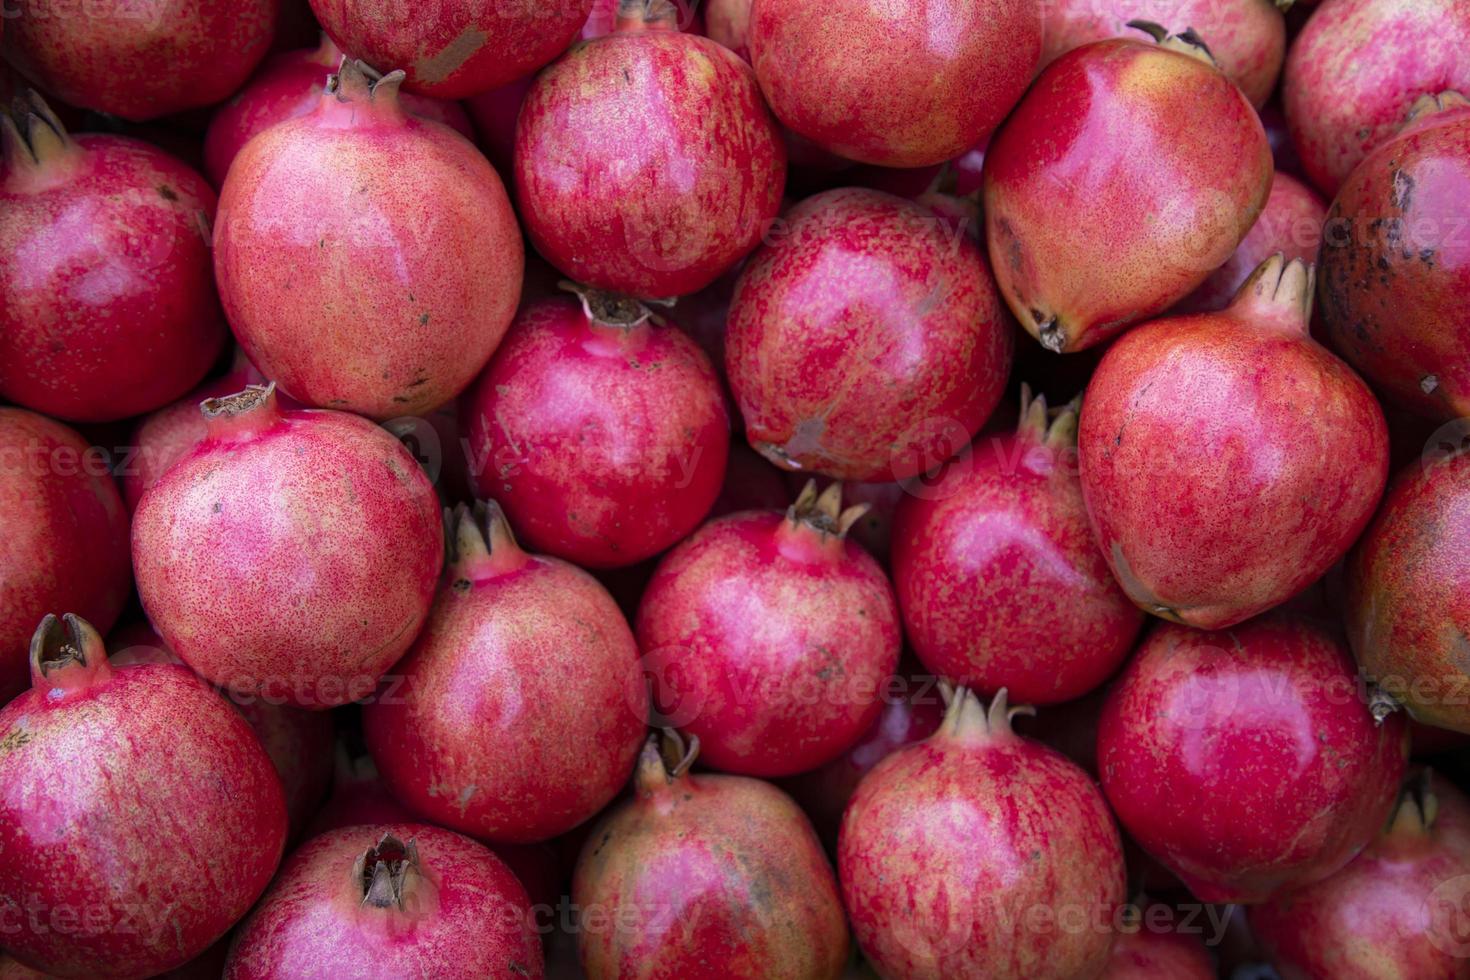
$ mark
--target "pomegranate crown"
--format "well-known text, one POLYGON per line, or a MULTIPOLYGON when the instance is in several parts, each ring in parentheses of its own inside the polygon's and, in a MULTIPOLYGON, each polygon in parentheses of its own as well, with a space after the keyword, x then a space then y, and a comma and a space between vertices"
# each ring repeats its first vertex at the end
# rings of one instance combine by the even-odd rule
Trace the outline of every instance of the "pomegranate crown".
POLYGON ((1128 22, 1127 26, 1150 35, 1160 47, 1193 57, 1218 69, 1218 64, 1207 44, 1191 26, 1184 31, 1175 35, 1159 24, 1151 21, 1136 19, 1128 22))
POLYGON ((616 20, 618 31, 624 31, 641 27, 674 28, 679 27, 680 11, 679 6, 671 0, 618 0, 616 10, 616 20))
POLYGON ((1256 312, 1264 319, 1273 320, 1305 334, 1309 331, 1315 291, 1315 266, 1298 259, 1286 261, 1283 253, 1277 252, 1261 263, 1236 293, 1231 309, 1256 312))
POLYGON ((672 307, 674 301, 645 301, 621 294, 599 290, 567 280, 558 282, 558 289, 574 294, 581 302, 585 315, 590 322, 627 330, 631 330, 649 322, 662 327, 666 321, 648 306, 650 302, 672 307))
POLYGON ((1433 771, 1427 767, 1408 773, 1402 785, 1397 804, 1390 818, 1385 833, 1392 835, 1421 835, 1432 830, 1438 816, 1439 802, 1432 785, 1433 771))
POLYGON ((28 90, 15 97, 8 109, 0 106, 0 157, 6 171, 17 170, 33 171, 43 168, 51 161, 61 158, 78 149, 63 125, 42 97, 35 90, 28 90))
POLYGON ((444 515, 447 543, 446 566, 456 591, 468 591, 472 580, 482 574, 495 575, 510 571, 523 565, 528 557, 518 544, 502 508, 495 500, 483 500, 473 505, 459 504, 452 510, 446 508, 444 515))
POLYGON ((405 895, 414 876, 418 873, 419 859, 416 841, 411 838, 406 843, 388 831, 357 859, 353 874, 354 880, 358 882, 362 892, 361 905, 372 908, 405 910, 405 895))
POLYGON ((947 683, 941 682, 941 691, 947 702, 946 712, 939 731, 950 738, 980 738, 989 739, 1013 737, 1011 720, 1018 715, 1035 715, 1035 709, 1030 706, 1011 706, 1008 702, 1008 691, 1004 687, 998 691, 987 709, 975 692, 964 686, 953 688, 947 683))
POLYGON ((391 71, 385 75, 362 61, 344 56, 336 73, 329 76, 326 85, 326 94, 335 97, 338 102, 357 102, 380 103, 397 105, 400 86, 407 76, 403 70, 391 71))
POLYGON ((1045 394, 1033 394, 1029 384, 1023 382, 1021 386, 1021 407, 1018 434, 1024 435, 1043 445, 1056 449, 1073 448, 1076 443, 1078 421, 1083 395, 1078 395, 1065 405, 1055 409, 1049 409, 1045 394))
POLYGON ((641 752, 635 778, 635 785, 639 795, 647 797, 684 779, 699 755, 700 743, 697 736, 690 734, 688 744, 677 730, 665 727, 659 732, 649 736, 641 752))
POLYGON ((1444 112, 1470 107, 1470 99, 1460 92, 1453 90, 1446 90, 1438 93, 1420 96, 1412 105, 1406 117, 1406 126, 1432 115, 1444 112))
POLYGON ((72 691, 103 682, 111 675, 111 669, 102 638, 89 622, 74 614, 68 613, 59 619, 53 614, 46 614, 32 637, 29 654, 33 688, 47 690, 53 699, 72 691))
POLYGON ((787 518, 794 525, 805 526, 817 531, 824 540, 829 536, 844 538, 850 530, 870 509, 870 504, 856 504, 842 510, 841 505, 843 488, 841 482, 834 482, 819 494, 815 480, 808 480, 795 502, 788 508, 787 518))

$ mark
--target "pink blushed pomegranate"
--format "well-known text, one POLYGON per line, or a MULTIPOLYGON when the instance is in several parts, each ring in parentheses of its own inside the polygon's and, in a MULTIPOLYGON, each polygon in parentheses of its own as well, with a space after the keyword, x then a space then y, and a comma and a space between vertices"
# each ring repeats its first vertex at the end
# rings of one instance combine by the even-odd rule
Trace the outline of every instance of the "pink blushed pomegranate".
POLYGON ((521 290, 524 250, 508 198, 494 169, 469 142, 445 126, 406 114, 398 94, 401 72, 381 77, 361 63, 345 62, 313 112, 270 128, 248 143, 233 162, 221 194, 221 218, 216 234, 215 270, 226 314, 250 360, 294 398, 313 406, 348 410, 378 419, 426 413, 457 396, 487 362, 511 321, 521 290))
POLYGON ((694 774, 689 771, 701 744, 694 739, 687 750, 680 738, 669 732, 649 737, 634 777, 632 798, 609 812, 592 830, 577 862, 571 898, 583 917, 577 936, 582 965, 591 978, 637 976, 700 979, 789 977, 838 980, 848 959, 849 937, 833 872, 808 821, 791 799, 765 782, 738 776, 694 774))
POLYGON ((476 513, 461 505, 453 519, 456 546, 425 631, 363 714, 365 741, 386 785, 401 802, 432 822, 500 844, 542 841, 570 830, 601 811, 626 782, 646 728, 648 705, 634 638, 611 596, 586 573, 560 560, 527 554, 517 545, 499 509, 492 504, 476 513))
POLYGON ((1379 502, 1388 469, 1387 425, 1373 395, 1353 371, 1308 336, 1313 280, 1311 267, 1276 256, 1261 265, 1224 312, 1163 319, 1134 330, 1111 346, 1087 388, 1078 432, 1082 487, 1095 537, 1119 583, 1137 605, 1155 615, 1207 630, 1227 627, 1284 602, 1321 577, 1358 538, 1379 502))
POLYGON ((953 693, 942 726, 931 738, 888 755, 859 785, 843 819, 838 848, 838 869, 850 922, 864 954, 882 975, 915 978, 988 977, 1000 980, 1094 976, 1103 969, 1114 939, 1108 924, 1124 898, 1125 872, 1119 835, 1100 793, 1084 772, 1050 748, 1012 733, 1006 697, 1002 691, 987 709, 963 687, 953 693))
POLYGON ((589 568, 623 567, 658 554, 688 535, 701 523, 720 491, 729 444, 730 424, 719 379, 708 359, 691 338, 638 302, 583 289, 577 297, 562 296, 533 302, 521 310, 491 363, 460 407, 476 494, 497 499, 527 546, 589 568))
POLYGON ((132 555, 142 603, 165 644, 201 676, 232 691, 313 709, 330 707, 371 695, 379 677, 408 649, 428 613, 443 558, 442 521, 435 492, 415 460, 393 436, 357 416, 329 411, 283 411, 277 406, 273 387, 250 386, 237 395, 204 401, 201 408, 209 422, 209 435, 146 492, 133 517, 132 555))
POLYGON ((443 829, 422 824, 396 823, 352 827, 323 834, 302 846, 287 861, 273 885, 235 936, 223 976, 229 980, 276 980, 288 977, 330 977, 342 980, 416 976, 461 980, 497 977, 541 979, 544 959, 525 891, 510 870, 484 845, 443 829))
POLYGON ((97 631, 71 613, 61 620, 50 614, 40 623, 31 645, 32 688, 0 711, 0 902, 18 912, 4 938, 7 950, 32 967, 65 976, 150 977, 188 962, 215 942, 248 910, 275 872, 286 834, 286 814, 279 779, 245 720, 180 666, 152 664, 113 671, 97 631))
POLYGON ((1134 323, 1160 313, 1192 291, 1232 254, 1266 204, 1271 185, 1272 157, 1260 120, 1246 97, 1218 68, 1196 35, 1172 36, 1149 24, 1159 43, 1118 39, 1087 44, 1060 57, 1043 72, 987 148, 983 196, 989 254, 1001 292, 1023 326, 1049 350, 1069 353, 1102 343, 1134 323))

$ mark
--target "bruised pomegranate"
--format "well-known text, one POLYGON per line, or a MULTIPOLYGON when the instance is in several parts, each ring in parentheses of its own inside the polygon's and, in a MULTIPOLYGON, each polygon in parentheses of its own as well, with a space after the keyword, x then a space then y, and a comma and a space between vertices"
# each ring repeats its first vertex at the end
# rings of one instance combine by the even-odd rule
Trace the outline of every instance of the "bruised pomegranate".
POLYGON ((1042 74, 987 147, 983 197, 989 253, 1000 290, 1023 326, 1049 350, 1068 353, 1102 343, 1128 326, 1159 313, 1186 296, 1232 255, 1268 200, 1273 170, 1271 152, 1258 116, 1241 91, 1218 68, 1196 35, 1167 36, 1153 25, 1146 25, 1159 43, 1119 39, 1096 42, 1058 57, 1042 74))
POLYGON ((1308 336, 1313 278, 1310 266, 1276 255, 1261 265, 1225 312, 1163 319, 1130 332, 1108 350, 1087 388, 1078 435, 1082 486, 1093 530, 1115 576, 1133 601, 1152 614, 1203 629, 1222 629, 1278 605, 1307 588, 1347 551, 1371 518, 1382 493, 1388 466, 1387 427, 1377 401, 1355 373, 1308 336))
POLYGON ((511 322, 522 284, 524 254, 518 228, 499 176, 473 145, 446 127, 406 114, 398 94, 401 72, 379 77, 362 63, 346 62, 329 83, 314 112, 272 127, 250 141, 235 159, 221 193, 222 219, 216 233, 215 269, 225 310, 239 340, 254 363, 294 398, 313 406, 344 409, 379 419, 427 412, 457 396, 483 367, 511 322))
POLYGON ((1125 872, 1120 839, 1104 801, 1087 774, 1052 749, 1012 733, 1012 715, 1003 690, 986 710, 972 692, 962 688, 953 693, 942 726, 931 738, 891 754, 860 783, 843 819, 838 848, 838 866, 846 907, 862 952, 883 975, 919 978, 985 977, 1000 980, 1096 976, 1107 960, 1113 939, 1109 923, 1124 898, 1125 872))
POLYGON ((633 797, 610 811, 592 830, 578 859, 572 885, 572 902, 584 914, 577 940, 583 966, 591 980, 630 975, 694 979, 787 977, 832 980, 842 976, 849 949, 849 937, 833 872, 807 819, 789 797, 763 781, 738 776, 693 774, 689 770, 701 748, 696 738, 687 747, 672 731, 648 737, 634 777, 633 797), (598 929, 590 915, 595 912, 607 926, 598 929))
POLYGON ((666 555, 645 591, 637 615, 638 644, 653 681, 655 704, 671 725, 700 740, 704 762, 729 772, 768 777, 804 772, 835 759, 854 744, 881 714, 878 691, 897 666, 901 636, 892 590, 876 561, 845 535, 864 508, 841 509, 841 484, 834 484, 819 496, 811 482, 787 513, 750 510, 708 523, 666 555))
POLYGON ((7 113, 0 107, 0 397, 59 418, 81 421, 115 420, 147 412, 173 401, 200 381, 222 346, 225 331, 212 279, 208 237, 217 201, 205 180, 181 162, 141 140, 94 134, 72 138, 38 95, 31 93, 7 113))
POLYGON ((731 428, 719 379, 706 356, 692 339, 636 301, 583 289, 578 297, 555 297, 534 302, 522 308, 492 362, 460 406, 476 494, 497 499, 528 546, 589 568, 627 566, 664 551, 699 526, 721 489, 731 428))
POLYGON ((66 976, 150 977, 185 963, 213 944, 248 910, 275 872, 286 838, 286 814, 280 781, 246 721, 180 666, 153 664, 113 671, 97 631, 69 612, 62 621, 48 614, 36 631, 30 649, 32 688, 0 711, 0 903, 17 912, 5 929, 5 948, 31 967, 66 976))
POLYGON ((166 645, 205 679, 239 693, 309 708, 326 708, 368 696, 381 675, 407 650, 428 612, 443 557, 442 523, 434 491, 415 460, 389 433, 358 417, 341 412, 280 410, 273 387, 250 386, 237 395, 205 401, 200 408, 209 422, 209 435, 145 493, 133 517, 133 561, 143 606, 166 645))
POLYGON ((1336 872, 1373 837, 1391 811, 1407 761, 1405 717, 1395 712, 1379 723, 1360 693, 1352 659, 1332 628, 1313 619, 1277 613, 1216 633, 1163 623, 1148 636, 1106 700, 1098 730, 1098 766, 1103 788, 1125 830, 1205 902, 1260 902, 1281 889, 1306 886, 1336 872))
POLYGON ((477 980, 488 977, 542 978, 543 956, 525 891, 513 874, 488 848, 457 834, 424 824, 396 823, 352 827, 327 833, 308 842, 290 856, 270 890, 235 935, 224 974, 225 980, 277 980, 284 977, 329 977, 339 980, 414 976, 448 980, 477 980))

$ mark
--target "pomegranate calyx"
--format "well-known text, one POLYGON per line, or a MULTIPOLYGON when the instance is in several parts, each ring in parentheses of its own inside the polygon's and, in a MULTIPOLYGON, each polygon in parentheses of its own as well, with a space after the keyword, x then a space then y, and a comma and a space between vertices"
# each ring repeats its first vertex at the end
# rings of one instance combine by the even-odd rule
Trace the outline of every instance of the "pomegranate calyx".
POLYGON ((697 735, 690 734, 687 746, 682 734, 671 728, 663 728, 660 733, 649 735, 641 752, 635 776, 635 787, 639 795, 646 798, 667 789, 684 778, 699 755, 700 743, 697 735))
POLYGON ((649 307, 646 302, 626 295, 596 289, 566 280, 558 282, 558 288, 576 295, 580 300, 587 319, 594 324, 630 331, 650 322, 661 327, 666 321, 649 307))
POLYGON ((402 69, 383 74, 362 61, 344 56, 336 73, 329 76, 326 85, 326 92, 342 103, 364 102, 399 107, 399 89, 407 74, 402 69))
POLYGON ((1368 706, 1373 717, 1376 725, 1382 725, 1392 713, 1402 709, 1400 701, 1387 691, 1380 687, 1374 686, 1368 700, 1368 706))
POLYGON ((1021 412, 1017 431, 1019 436, 1047 448, 1059 451, 1072 450, 1076 447, 1078 419, 1082 398, 1081 394, 1065 405, 1055 409, 1049 409, 1045 394, 1033 394, 1029 384, 1023 382, 1021 388, 1021 412))
POLYGON ((1424 118, 1443 112, 1470 107, 1470 99, 1457 90, 1446 90, 1438 93, 1424 95, 1415 100, 1407 115, 1406 127, 1424 118))
POLYGON ((1158 23, 1138 19, 1127 22, 1127 26, 1144 32, 1151 36, 1160 47, 1196 58, 1218 68, 1218 63, 1204 40, 1190 27, 1178 34, 1173 34, 1158 23))
POLYGON ((806 527, 816 531, 824 541, 831 537, 842 540, 854 525, 868 512, 870 505, 865 503, 851 506, 845 509, 841 509, 842 485, 840 481, 834 482, 818 495, 815 480, 809 480, 787 513, 789 523, 796 527, 806 527))
POLYGON ((411 839, 405 843, 389 831, 358 858, 353 874, 362 891, 361 906, 382 909, 395 908, 401 911, 405 910, 405 894, 414 877, 418 874, 418 854, 415 840, 411 839))
POLYGON ((1308 335, 1315 292, 1315 267, 1298 259, 1287 262, 1282 253, 1277 252, 1263 262, 1239 289, 1230 307, 1232 311, 1254 322, 1275 323, 1284 328, 1308 335))
POLYGON ((1401 789, 1398 802, 1391 816, 1385 834, 1396 837, 1422 837, 1432 830, 1438 815, 1438 798, 1432 788, 1432 769, 1426 767, 1407 776, 1401 789))
POLYGON ((941 683, 941 691, 947 699, 946 712, 939 731, 948 737, 968 740, 979 739, 1002 739, 1015 737, 1011 722, 1017 715, 1035 715, 1034 706, 1009 706, 1007 689, 1001 687, 987 708, 976 693, 967 687, 953 688, 946 683, 941 683))
POLYGON ((616 13, 614 33, 633 32, 643 30, 678 30, 680 9, 672 0, 619 0, 616 13))
POLYGON ((519 545, 500 505, 494 500, 476 501, 473 509, 465 504, 458 505, 447 522, 450 526, 446 536, 450 549, 447 565, 454 589, 460 592, 467 591, 474 581, 506 574, 521 568, 529 561, 529 557, 519 545))
POLYGON ((16 97, 8 110, 0 106, 0 164, 6 172, 37 173, 57 166, 60 162, 81 152, 62 124, 41 96, 33 89, 16 97))
POLYGON ((200 411, 206 421, 210 438, 218 440, 240 441, 253 437, 279 422, 281 418, 274 381, 263 385, 248 385, 241 391, 230 395, 206 399, 200 402, 200 411))
POLYGON ((59 619, 55 614, 46 614, 33 635, 29 652, 33 688, 48 688, 50 698, 55 699, 70 691, 77 690, 103 683, 111 677, 112 671, 101 636, 87 621, 70 612, 59 619))

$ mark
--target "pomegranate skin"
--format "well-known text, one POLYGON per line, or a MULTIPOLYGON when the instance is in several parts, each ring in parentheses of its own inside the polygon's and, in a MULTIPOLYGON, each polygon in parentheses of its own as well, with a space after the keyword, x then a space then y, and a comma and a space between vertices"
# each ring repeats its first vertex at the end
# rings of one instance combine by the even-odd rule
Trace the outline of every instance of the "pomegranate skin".
POLYGON ((205 679, 237 693, 313 709, 331 707, 371 695, 380 676, 408 649, 428 613, 443 560, 442 520, 435 492, 415 460, 390 434, 358 417, 339 412, 279 410, 272 387, 251 386, 240 394, 203 403, 211 433, 143 495, 132 525, 133 562, 143 607, 167 646, 205 679))
POLYGON ((729 49, 749 64, 752 59, 748 42, 751 14, 754 0, 709 0, 703 5, 707 37, 729 49))
POLYGON ((685 751, 682 741, 668 734, 661 754, 658 735, 650 737, 639 761, 631 798, 610 811, 592 830, 576 864, 571 893, 574 906, 584 910, 583 927, 577 936, 581 962, 590 980, 634 976, 648 980, 706 980, 787 977, 834 980, 842 976, 851 945, 833 872, 807 819, 791 799, 767 783, 746 777, 688 772, 700 743, 685 751), (585 913, 595 911, 609 927, 595 928, 585 913))
POLYGON ((1387 426, 1379 405, 1361 379, 1308 334, 1312 287, 1310 268, 1277 256, 1264 263, 1225 312, 1161 319, 1131 332, 1111 346, 1088 385, 1078 431, 1082 488, 1096 539, 1123 590, 1145 611, 1201 629, 1219 629, 1241 622, 1302 592, 1341 558, 1367 525, 1380 499, 1388 469, 1387 426))
POLYGON ((369 980, 382 977, 433 977, 437 980, 479 980, 483 978, 540 978, 544 976, 542 948, 534 929, 527 894, 510 869, 485 846, 447 830, 414 822, 357 826, 329 832, 306 843, 289 858, 267 894, 234 936, 224 974, 225 980, 369 980))
POLYGON ((688 295, 706 287, 754 248, 778 212, 786 171, 786 152, 748 64, 714 41, 673 30, 649 30, 638 22, 572 49, 538 77, 523 103, 516 130, 514 176, 520 215, 537 250, 565 274, 590 286, 647 298, 688 295))
POLYGON ((524 249, 506 192, 492 167, 468 141, 444 126, 406 114, 396 92, 402 77, 396 72, 376 81, 360 63, 346 63, 312 114, 283 122, 250 141, 234 160, 221 194, 221 220, 216 230, 215 270, 226 315, 251 360, 291 396, 311 406, 348 410, 379 420, 428 412, 461 394, 488 360, 512 319, 522 286, 524 249))
POLYGON ((829 151, 857 161, 892 167, 919 167, 955 158, 991 132, 1022 96, 1037 67, 1042 43, 1041 5, 1023 0, 923 0, 897 8, 877 0, 758 0, 751 9, 746 38, 757 77, 776 116, 792 130, 829 151))
POLYGON ((656 555, 687 536, 700 524, 721 490, 729 444, 730 423, 720 382, 708 358, 689 336, 636 303, 590 292, 580 297, 556 297, 533 302, 521 310, 491 363, 460 406, 476 494, 498 500, 527 546, 589 568, 623 567, 656 555))
POLYGON ((1100 793, 1085 772, 1050 748, 1012 733, 1004 694, 998 695, 988 711, 963 687, 955 692, 938 733, 888 756, 860 784, 844 816, 838 846, 839 876, 853 931, 865 955, 883 976, 941 980, 1057 980, 1098 975, 1107 960, 1114 938, 1108 924, 1124 899, 1125 873, 1120 837, 1100 793), (1051 913, 1039 920, 1036 908, 1051 913))
POLYGON ((808 198, 785 215, 782 235, 753 255, 738 281, 730 309, 726 340, 726 372, 751 445, 781 467, 858 481, 896 481, 921 473, 949 457, 976 433, 1001 398, 1014 352, 1014 336, 978 247, 916 204, 872 190, 838 189, 808 198))
POLYGON ((1378 723, 1359 692, 1352 658, 1331 627, 1312 619, 1277 613, 1217 633, 1161 623, 1146 639, 1107 697, 1098 728, 1098 768, 1104 792, 1127 833, 1185 883, 1193 894, 1205 902, 1260 902, 1279 890, 1305 886, 1335 873, 1372 839, 1391 811, 1407 760, 1406 722, 1399 712, 1378 723))
POLYGON ((280 781, 246 721, 180 666, 151 664, 113 671, 99 636, 87 623, 68 613, 64 621, 48 614, 31 644, 33 686, 0 713, 0 886, 0 903, 28 914, 14 917, 5 939, 7 951, 34 968, 62 976, 144 978, 178 967, 203 952, 241 918, 264 889, 280 861, 286 833, 286 814, 280 781))
POLYGON ((1329 0, 1315 10, 1288 52, 1283 83, 1283 103, 1292 137, 1307 175, 1325 194, 1333 197, 1349 174, 1372 151, 1396 134, 1417 98, 1451 89, 1470 92, 1470 61, 1463 56, 1470 43, 1470 0, 1329 0))
POLYGON ((53 609, 71 609, 103 630, 112 628, 130 596, 132 575, 128 546, 129 518, 110 473, 107 456, 65 425, 23 410, 0 406, 0 705, 28 687, 27 653, 38 622, 53 609))
POLYGON ((1183 932, 1151 930, 1145 922, 1132 929, 1118 932, 1109 961, 1097 980, 1214 980, 1219 975, 1209 953, 1197 936, 1183 932))
POLYGON ((183 163, 148 144, 125 137, 101 135, 70 136, 34 93, 11 114, 0 114, 0 397, 56 417, 83 422, 116 420, 150 411, 175 400, 200 381, 220 350, 226 334, 212 279, 208 231, 217 203, 204 179, 183 163))
POLYGON ((610 802, 627 780, 647 725, 648 705, 634 638, 613 599, 590 575, 558 559, 527 554, 517 546, 499 509, 492 506, 478 518, 462 505, 455 516, 456 550, 424 631, 375 700, 362 711, 365 741, 385 784, 399 801, 432 822, 497 843, 527 843, 549 839, 585 822, 610 802))
POLYGON ((1155 43, 1118 39, 1093 43, 1060 56, 1042 74, 987 147, 983 199, 989 255, 1001 293, 1026 330, 1053 352, 1072 352, 1100 344, 1135 323, 1160 313, 1190 293, 1233 253, 1268 200, 1273 169, 1271 151, 1258 115, 1240 90, 1214 66, 1207 54, 1180 37, 1155 43))

